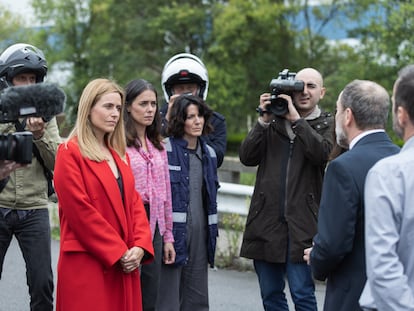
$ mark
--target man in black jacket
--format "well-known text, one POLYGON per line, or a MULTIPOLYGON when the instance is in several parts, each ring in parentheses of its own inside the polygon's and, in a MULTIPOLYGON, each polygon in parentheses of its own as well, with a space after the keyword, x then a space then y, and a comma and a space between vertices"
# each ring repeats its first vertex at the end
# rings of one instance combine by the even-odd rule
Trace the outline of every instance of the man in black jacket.
POLYGON ((248 166, 258 166, 256 182, 246 225, 240 256, 253 259, 260 286, 264 309, 274 311, 289 310, 284 291, 286 276, 289 283, 290 292, 297 311, 307 311, 318 310, 314 293, 315 288, 310 269, 303 259, 303 249, 312 245, 312 238, 316 234, 318 209, 324 172, 333 143, 333 117, 319 108, 318 104, 325 94, 321 73, 312 68, 304 68, 297 73, 296 80, 304 81, 304 89, 289 96, 285 94, 278 95, 278 99, 287 103, 287 112, 282 115, 275 115, 268 110, 271 97, 271 93, 265 93, 260 96, 259 110, 261 114, 257 123, 242 143, 239 154, 241 162, 248 166))

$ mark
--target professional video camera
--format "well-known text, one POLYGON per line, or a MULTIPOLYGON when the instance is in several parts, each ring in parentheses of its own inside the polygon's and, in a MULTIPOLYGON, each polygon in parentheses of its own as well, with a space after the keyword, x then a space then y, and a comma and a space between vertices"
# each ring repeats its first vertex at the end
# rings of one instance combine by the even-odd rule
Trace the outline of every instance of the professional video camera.
POLYGON ((271 103, 265 106, 266 110, 271 112, 277 116, 282 116, 288 113, 288 102, 284 99, 277 96, 281 94, 285 94, 291 96, 293 95, 293 92, 300 92, 304 90, 304 82, 299 80, 295 80, 296 73, 288 71, 288 69, 284 69, 281 73, 280 71, 278 78, 272 79, 270 83, 271 97, 271 103))
MULTIPOLYGON (((65 93, 57 85, 48 83, 40 83, 36 84, 23 86, 15 86, 6 88, 0 96, 0 123, 16 123, 20 118, 31 117, 42 117, 45 122, 49 121, 55 116, 63 111, 66 98, 65 93)), ((32 163, 32 150, 33 144, 32 133, 28 131, 18 131, 18 132, 0 135, 0 160, 9 160, 24 164, 32 163)))

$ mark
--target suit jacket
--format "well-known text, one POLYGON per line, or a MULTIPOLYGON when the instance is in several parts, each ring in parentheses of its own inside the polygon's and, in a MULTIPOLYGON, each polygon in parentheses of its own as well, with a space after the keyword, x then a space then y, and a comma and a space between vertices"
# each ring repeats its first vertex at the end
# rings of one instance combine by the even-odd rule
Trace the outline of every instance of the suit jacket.
POLYGON ((140 282, 140 278, 138 269, 128 274, 123 272, 118 261, 127 250, 134 246, 139 246, 147 252, 148 258, 152 258, 153 254, 152 240, 149 225, 141 199, 134 187, 134 178, 130 167, 115 152, 111 151, 123 181, 123 196, 112 172, 106 161, 98 162, 82 157, 76 139, 60 145, 57 154, 54 181, 59 203, 59 212, 61 231, 60 252, 57 270, 57 310, 103 310, 108 311, 115 310, 130 311, 142 310, 140 282))
POLYGON ((361 310, 359 306, 358 301, 366 280, 364 233, 364 201, 363 197, 365 180, 368 170, 380 159, 399 152, 399 148, 393 144, 385 132, 376 132, 361 138, 352 149, 344 153, 329 164, 325 175, 318 218, 318 232, 314 239, 314 244, 311 254, 311 266, 314 277, 319 280, 328 279, 327 284, 324 310, 341 311, 361 310))

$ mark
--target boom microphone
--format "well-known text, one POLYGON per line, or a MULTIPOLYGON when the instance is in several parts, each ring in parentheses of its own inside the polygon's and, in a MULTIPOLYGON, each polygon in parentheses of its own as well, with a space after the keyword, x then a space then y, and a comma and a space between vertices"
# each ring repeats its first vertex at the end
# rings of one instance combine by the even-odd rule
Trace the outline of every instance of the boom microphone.
POLYGON ((0 96, 0 123, 7 123, 16 121, 20 117, 25 117, 29 116, 42 117, 47 122, 53 117, 63 112, 66 99, 65 93, 56 84, 48 83, 40 83, 36 84, 21 86, 15 86, 7 88, 4 91, 0 96))

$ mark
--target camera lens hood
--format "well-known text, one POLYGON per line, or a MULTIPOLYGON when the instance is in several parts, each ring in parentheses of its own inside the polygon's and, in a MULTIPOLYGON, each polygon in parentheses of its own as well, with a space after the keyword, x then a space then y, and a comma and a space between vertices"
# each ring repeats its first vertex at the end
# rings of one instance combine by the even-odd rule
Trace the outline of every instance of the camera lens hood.
POLYGON ((266 110, 270 111, 272 113, 277 116, 283 116, 287 114, 289 110, 288 109, 288 102, 286 99, 278 97, 275 96, 274 99, 272 95, 271 102, 271 103, 266 106, 266 110))

